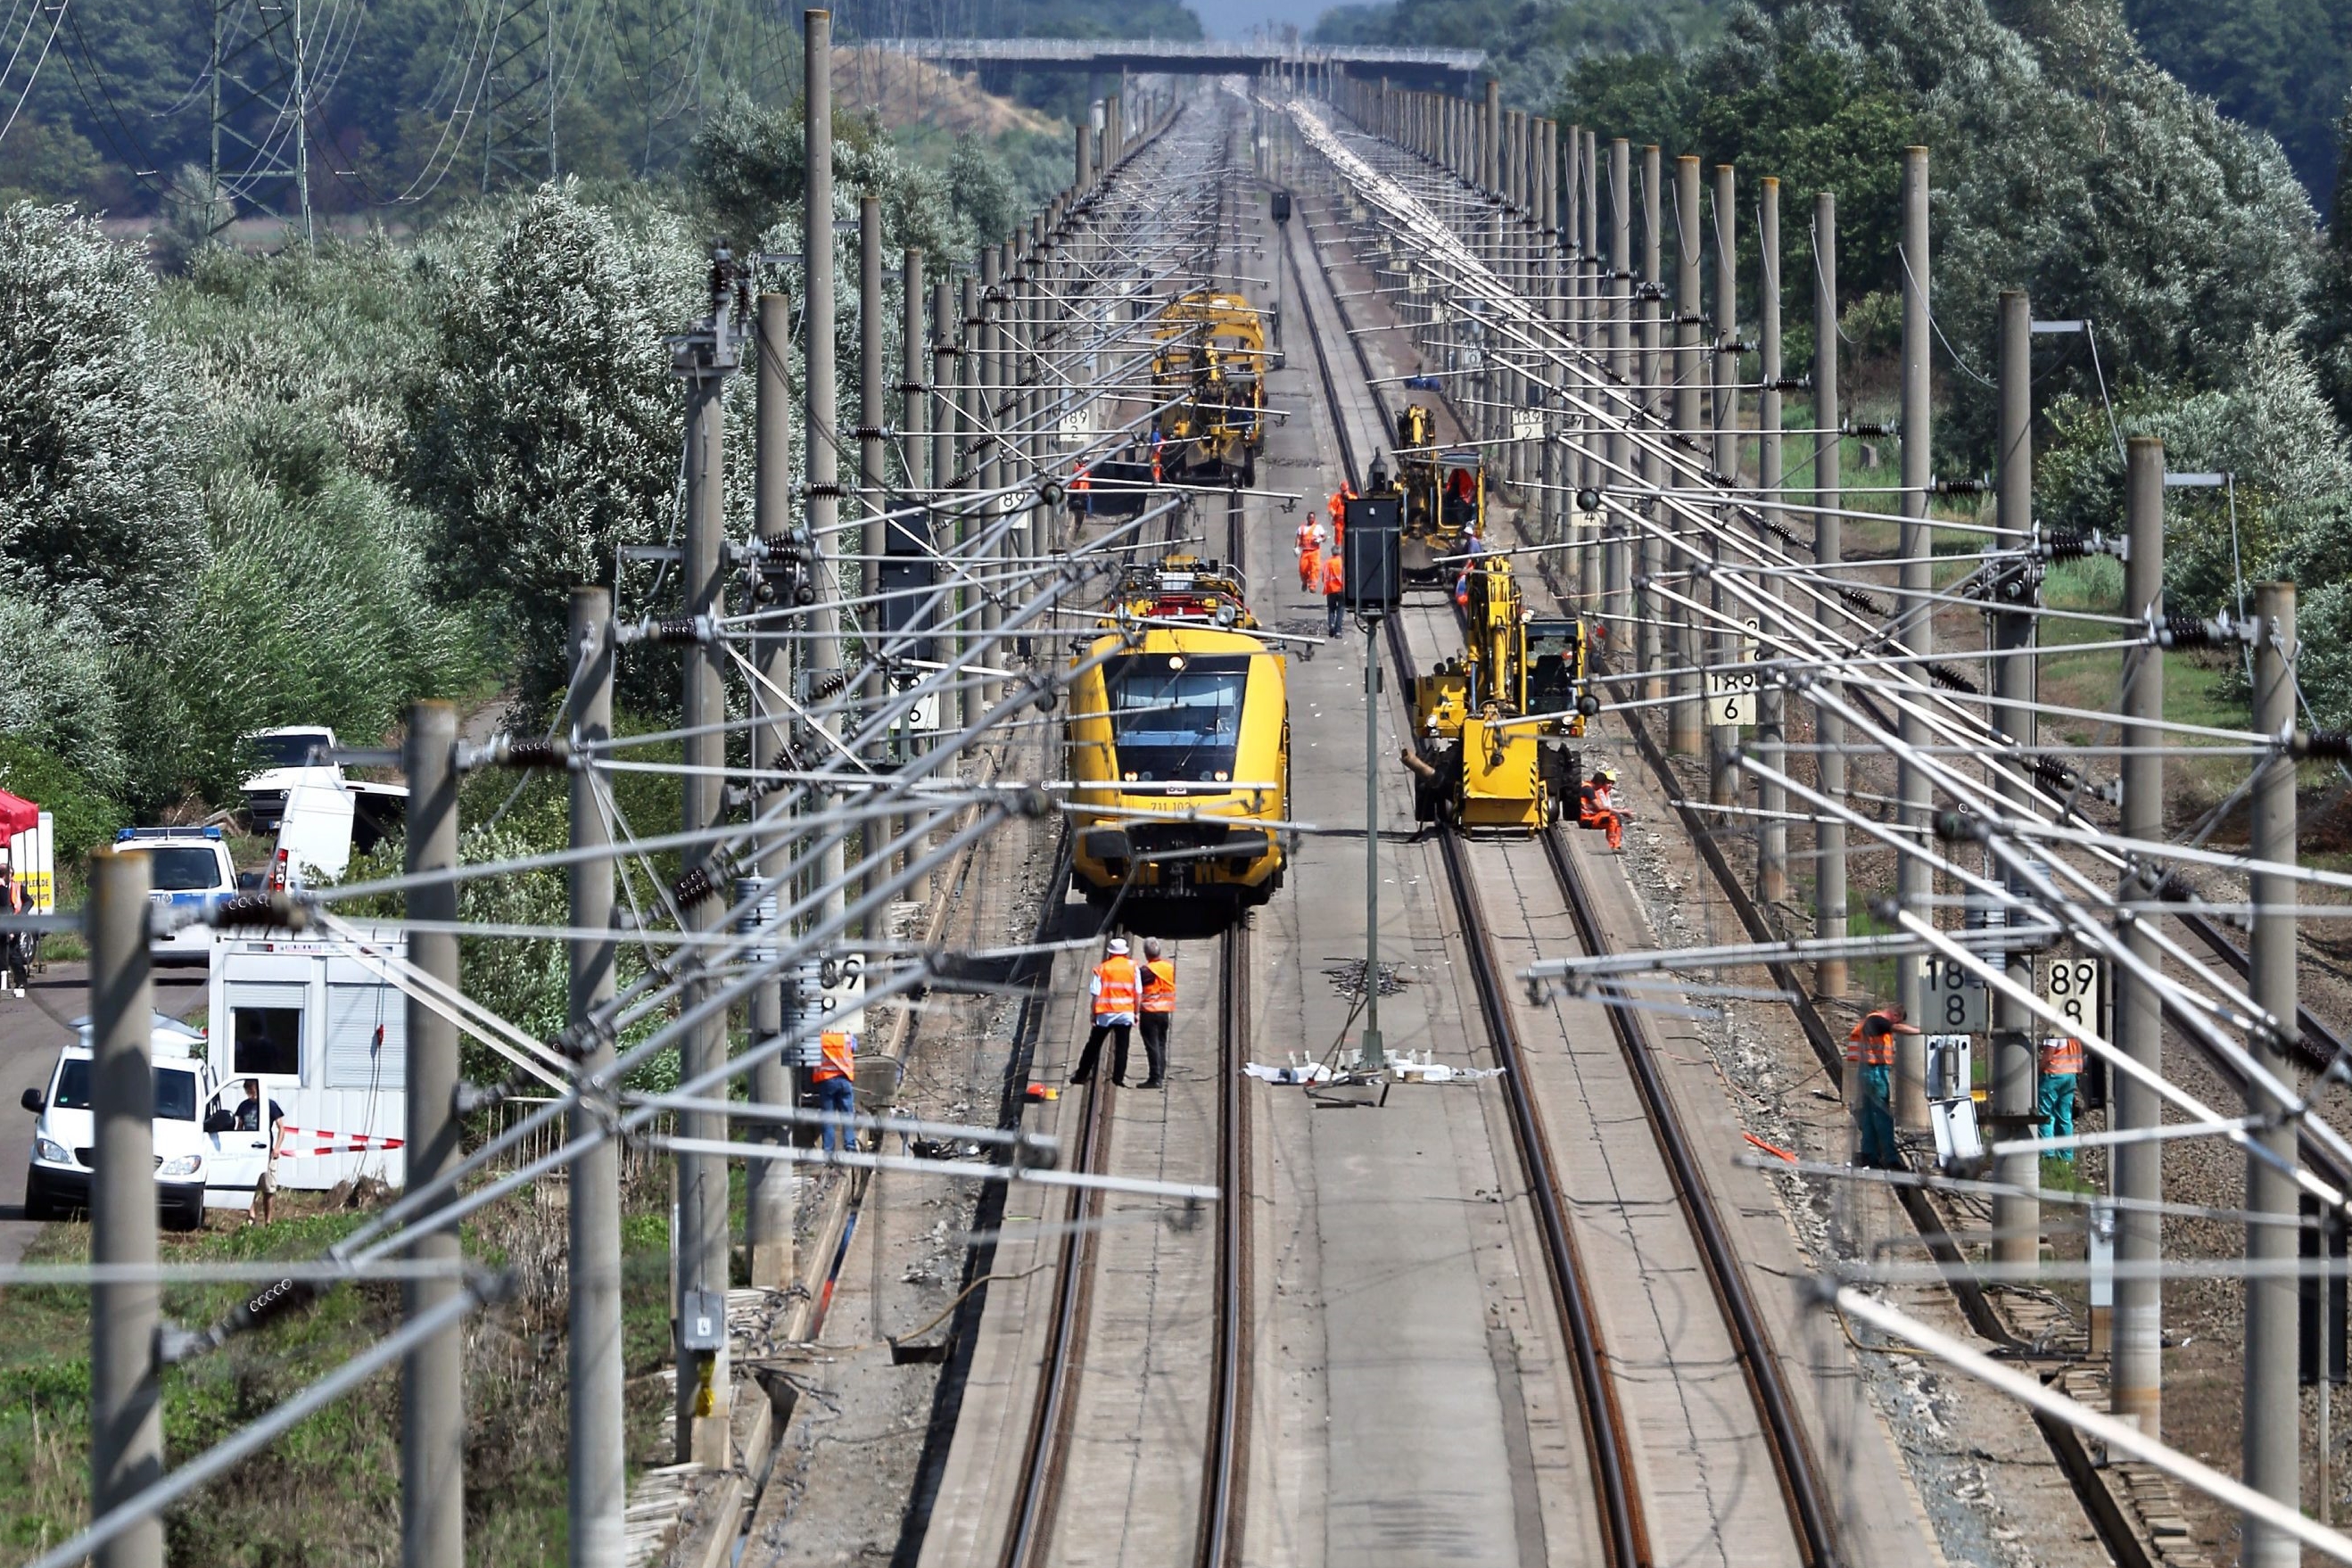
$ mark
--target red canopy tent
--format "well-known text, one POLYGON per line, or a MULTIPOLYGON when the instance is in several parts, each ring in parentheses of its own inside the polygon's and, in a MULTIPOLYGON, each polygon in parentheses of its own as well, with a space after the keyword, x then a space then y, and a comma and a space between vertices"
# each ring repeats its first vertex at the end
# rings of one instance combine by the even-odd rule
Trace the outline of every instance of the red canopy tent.
POLYGON ((37 826, 40 808, 33 803, 0 788, 0 840, 32 829, 37 826))

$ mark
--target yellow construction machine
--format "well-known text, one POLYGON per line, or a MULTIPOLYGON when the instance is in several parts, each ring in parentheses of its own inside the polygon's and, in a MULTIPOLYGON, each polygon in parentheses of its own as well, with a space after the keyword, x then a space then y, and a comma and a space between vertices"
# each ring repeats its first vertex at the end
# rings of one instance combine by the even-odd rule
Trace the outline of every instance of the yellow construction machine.
POLYGON ((1405 581, 1412 584, 1453 583, 1456 568, 1439 558, 1461 553, 1470 537, 1485 533, 1483 457, 1477 448, 1443 449, 1438 446, 1434 416, 1429 407, 1409 403, 1398 416, 1396 432, 1397 487, 1404 500, 1400 563, 1405 581))
POLYGON ((1255 483, 1255 457, 1264 449, 1265 375, 1267 366, 1261 314, 1244 296, 1200 290, 1183 295, 1162 309, 1154 334, 1153 385, 1161 406, 1153 422, 1153 447, 1160 477, 1169 483, 1255 483))
POLYGON ((1584 627, 1574 618, 1535 618, 1528 613, 1507 557, 1480 558, 1467 571, 1465 650, 1414 681, 1414 745, 1406 759, 1416 777, 1415 818, 1460 827, 1540 831, 1560 810, 1573 811, 1581 759, 1569 742, 1581 736, 1597 702, 1584 689, 1587 647, 1584 627))

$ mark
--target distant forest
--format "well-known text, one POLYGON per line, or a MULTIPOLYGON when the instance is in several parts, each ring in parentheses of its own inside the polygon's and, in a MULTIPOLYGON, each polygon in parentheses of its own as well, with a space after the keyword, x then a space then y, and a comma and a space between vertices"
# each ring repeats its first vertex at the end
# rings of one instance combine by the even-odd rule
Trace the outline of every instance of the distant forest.
MULTIPOLYGON (((72 0, 66 6, 33 8, 0 86, 0 199, 72 200, 110 213, 166 216, 194 237, 239 217, 294 217, 297 169, 306 163, 314 212, 413 215, 446 210, 467 196, 568 174, 618 180, 671 175, 709 116, 729 100, 785 108, 801 90, 800 7, 761 0, 224 0, 161 8, 124 0, 72 0), (293 135, 298 78, 303 137, 293 135)), ((837 37, 956 33, 1200 37, 1199 19, 1177 0, 854 0, 834 6, 837 37)), ((986 85, 1067 118, 1101 85, 1068 77, 1004 75, 986 85)))
MULTIPOLYGON (((2275 138, 2316 206, 2330 207, 2337 184, 2337 128, 2352 82, 2352 6, 2342 0, 2120 0, 2121 10, 2149 59, 2193 90, 2214 98, 2224 113, 2275 138)), ((1557 100, 1564 76, 1581 57, 1682 53, 1711 42, 1735 7, 1730 0, 1386 0, 1343 5, 1326 12, 1311 36, 1319 41, 1485 48, 1506 90, 1521 107, 1543 108, 1557 100)), ((2099 35, 2116 0, 1995 0, 1988 8, 1997 20, 2033 36, 2099 35)), ((1758 0, 1754 8, 1771 17, 1801 9, 1794 0, 1758 0)), ((1853 9, 1849 0, 1824 7, 1833 14, 1853 9)))

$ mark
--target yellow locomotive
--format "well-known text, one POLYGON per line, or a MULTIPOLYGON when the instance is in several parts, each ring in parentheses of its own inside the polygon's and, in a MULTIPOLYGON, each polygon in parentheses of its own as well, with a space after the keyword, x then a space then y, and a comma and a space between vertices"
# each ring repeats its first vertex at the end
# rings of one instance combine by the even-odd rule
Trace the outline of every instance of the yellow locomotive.
POLYGON ((1158 479, 1175 483, 1224 483, 1237 478, 1244 486, 1255 486, 1256 458, 1265 446, 1265 381, 1266 359, 1261 313, 1241 295, 1195 290, 1164 306, 1154 331, 1153 387, 1160 408, 1153 423, 1152 453, 1158 479))
POLYGON ((1485 537, 1485 492, 1483 455, 1477 447, 1440 448, 1433 413, 1422 405, 1409 404, 1397 417, 1396 451, 1399 468, 1394 486, 1403 500, 1400 562, 1404 580, 1410 584, 1453 583, 1457 568, 1439 558, 1463 553, 1471 537, 1485 537))
POLYGON ((1181 907, 1220 920, 1265 901, 1282 885, 1286 858, 1277 823, 1288 814, 1289 744, 1285 660, 1250 631, 1255 625, 1240 595, 1239 576, 1213 563, 1175 555, 1129 574, 1102 634, 1084 645, 1071 688, 1066 742, 1075 794, 1073 875, 1092 902, 1106 904, 1124 892, 1129 907, 1147 911, 1181 907))
POLYGON ((1508 828, 1539 832, 1562 810, 1574 811, 1581 760, 1567 742, 1583 736, 1587 718, 1598 706, 1584 688, 1588 647, 1583 626, 1576 619, 1530 617, 1507 558, 1494 555, 1474 563, 1466 574, 1466 649, 1414 681, 1415 744, 1407 760, 1416 776, 1415 819, 1466 828, 1508 828))

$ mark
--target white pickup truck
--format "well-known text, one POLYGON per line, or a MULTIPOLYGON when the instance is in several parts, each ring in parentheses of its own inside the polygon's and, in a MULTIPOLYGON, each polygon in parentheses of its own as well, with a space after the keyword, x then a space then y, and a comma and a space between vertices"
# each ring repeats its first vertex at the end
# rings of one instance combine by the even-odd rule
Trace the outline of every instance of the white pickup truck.
POLYGON ((404 818, 408 789, 404 785, 350 779, 333 755, 340 742, 331 727, 311 725, 283 727, 247 733, 240 743, 261 769, 244 779, 241 787, 253 832, 279 835, 282 856, 274 861, 271 879, 280 885, 304 880, 304 867, 331 879, 341 873, 352 849, 363 854, 404 818), (283 835, 289 825, 296 831, 290 839, 283 835))

